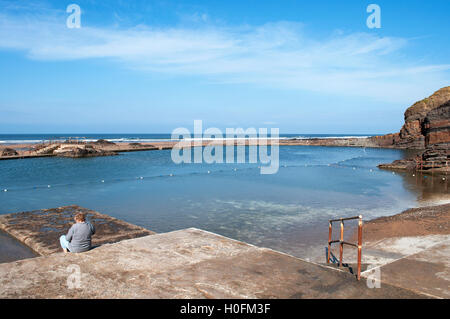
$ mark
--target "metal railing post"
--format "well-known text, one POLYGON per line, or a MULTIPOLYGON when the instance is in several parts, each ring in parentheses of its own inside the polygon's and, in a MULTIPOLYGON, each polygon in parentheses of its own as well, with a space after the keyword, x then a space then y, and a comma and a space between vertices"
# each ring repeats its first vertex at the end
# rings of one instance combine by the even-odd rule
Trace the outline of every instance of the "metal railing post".
POLYGON ((339 267, 342 267, 343 258, 343 254, 344 236, 344 224, 343 220, 341 220, 340 229, 340 254, 339 267))
POLYGON ((358 224, 358 258, 357 275, 357 279, 359 282, 361 275, 361 267, 362 249, 362 226, 363 224, 362 217, 360 214, 358 224))
POLYGON ((331 251, 332 232, 332 223, 330 220, 329 225, 329 231, 328 248, 327 261, 328 265, 330 263, 331 251))

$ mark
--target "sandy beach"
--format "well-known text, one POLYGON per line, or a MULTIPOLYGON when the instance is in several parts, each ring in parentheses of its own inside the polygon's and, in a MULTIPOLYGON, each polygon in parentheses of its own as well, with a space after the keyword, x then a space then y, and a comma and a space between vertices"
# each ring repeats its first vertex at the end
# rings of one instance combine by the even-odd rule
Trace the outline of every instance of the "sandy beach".
POLYGON ((436 205, 409 209, 393 216, 385 217, 381 217, 365 222, 363 230, 363 237, 365 241, 372 242, 388 238, 399 237, 425 236, 434 235, 450 235, 450 204, 436 205))

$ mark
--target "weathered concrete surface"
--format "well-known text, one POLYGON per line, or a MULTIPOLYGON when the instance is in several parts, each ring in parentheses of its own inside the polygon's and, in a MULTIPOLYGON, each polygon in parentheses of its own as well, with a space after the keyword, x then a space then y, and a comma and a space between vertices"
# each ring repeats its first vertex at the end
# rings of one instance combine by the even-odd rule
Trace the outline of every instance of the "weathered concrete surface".
MULTIPOLYGON (((412 236, 384 238, 380 240, 364 242, 362 252, 362 263, 364 266, 362 270, 361 276, 365 278, 369 277, 380 279, 382 285, 387 283, 438 298, 450 298, 450 235, 439 234, 441 235, 412 236), (379 277, 374 277, 375 271, 379 269, 379 277)), ((355 271, 357 258, 356 250, 348 247, 344 248, 344 262, 350 264, 355 271)))
POLYGON ((304 261, 291 256, 263 248, 256 247, 207 232, 192 228, 184 230, 127 240, 118 243, 105 245, 82 254, 67 254, 61 253, 0 265, 0 298, 425 298, 420 294, 384 283, 381 289, 368 289, 364 280, 358 282, 349 274, 304 261), (81 275, 80 288, 69 289, 67 280, 73 278, 73 267, 79 267, 81 275))
POLYGON ((380 271, 382 282, 396 285, 438 297, 447 299, 450 298, 450 239, 449 239, 419 252, 385 265, 381 267, 380 271))
MULTIPOLYGON (((450 204, 409 209, 395 216, 381 217, 364 223, 363 236, 362 263, 368 266, 366 271, 361 276, 373 276, 375 270, 379 269, 382 283, 389 283, 436 297, 445 298, 450 298, 450 204)), ((345 247, 344 252, 344 261, 348 263, 356 263, 356 250, 345 247)))
POLYGON ((49 255, 53 253, 61 251, 59 243, 59 237, 67 232, 74 222, 73 218, 77 212, 83 212, 87 214, 88 220, 94 224, 96 229, 96 233, 92 238, 92 244, 95 246, 121 241, 119 240, 134 238, 150 235, 154 233, 146 229, 100 213, 74 205, 51 209, 47 209, 9 214, 0 216, 0 229, 6 232, 28 246, 40 255, 49 255))

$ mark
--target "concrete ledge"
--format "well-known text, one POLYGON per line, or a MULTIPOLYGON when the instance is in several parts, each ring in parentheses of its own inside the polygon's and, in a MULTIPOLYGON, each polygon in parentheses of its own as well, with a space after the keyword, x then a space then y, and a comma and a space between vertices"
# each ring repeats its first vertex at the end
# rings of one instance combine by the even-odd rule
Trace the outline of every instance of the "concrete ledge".
POLYGON ((383 282, 407 288, 415 291, 419 291, 433 296, 446 299, 450 298, 450 261, 448 257, 450 254, 450 239, 418 252, 385 265, 381 267, 381 273, 383 282))
POLYGON ((315 264, 268 249, 253 246, 194 228, 167 233, 126 240, 112 244, 106 244, 85 253, 77 254, 68 254, 60 253, 0 265, 0 298, 425 298, 420 294, 384 283, 380 289, 369 289, 364 281, 357 282, 352 275, 315 264), (79 287, 71 289, 70 286, 79 269, 79 287))
POLYGON ((135 238, 150 235, 154 233, 144 228, 140 227, 92 210, 73 205, 51 209, 47 209, 9 214, 0 216, 0 228, 23 243, 28 246, 40 255, 48 255, 61 251, 59 244, 59 237, 67 232, 72 224, 74 223, 73 218, 77 212, 83 212, 87 214, 87 218, 96 226, 96 234, 92 237, 92 242, 94 246, 117 242, 126 239, 135 238))

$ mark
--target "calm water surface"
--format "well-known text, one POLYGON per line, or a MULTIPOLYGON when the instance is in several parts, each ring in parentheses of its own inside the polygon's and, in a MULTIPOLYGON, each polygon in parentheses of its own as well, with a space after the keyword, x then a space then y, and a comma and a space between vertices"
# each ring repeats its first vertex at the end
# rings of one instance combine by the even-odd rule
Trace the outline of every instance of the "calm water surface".
POLYGON ((188 164, 176 165, 171 161, 171 150, 125 153, 116 156, 81 159, 57 158, 42 158, 22 160, 0 161, 0 190, 8 189, 0 192, 0 214, 75 204, 99 211, 158 232, 164 232, 191 227, 196 227, 254 244, 280 250, 301 257, 313 257, 321 254, 327 239, 327 219, 362 214, 365 220, 380 216, 396 214, 407 208, 417 206, 426 201, 448 196, 447 180, 429 176, 415 176, 379 170, 376 166, 406 156, 402 150, 293 146, 282 146, 280 150, 280 169, 276 175, 261 175, 257 164, 188 164))

